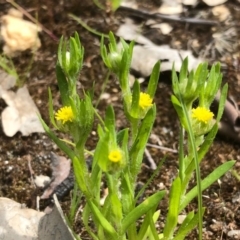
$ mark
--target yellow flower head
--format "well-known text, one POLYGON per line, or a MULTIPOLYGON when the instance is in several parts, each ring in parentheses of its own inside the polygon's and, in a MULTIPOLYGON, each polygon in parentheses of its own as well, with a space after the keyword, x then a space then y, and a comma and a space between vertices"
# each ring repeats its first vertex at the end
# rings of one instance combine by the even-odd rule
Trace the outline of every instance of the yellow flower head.
POLYGON ((62 121, 63 125, 64 124, 69 121, 72 122, 74 118, 73 112, 71 107, 70 106, 66 106, 61 108, 56 112, 55 116, 56 120, 61 121, 62 121))
POLYGON ((120 150, 118 149, 110 151, 109 156, 108 154, 108 159, 113 162, 118 162, 122 160, 122 154, 120 150))
POLYGON ((203 107, 197 107, 196 109, 192 109, 192 118, 194 118, 201 122, 205 123, 206 124, 210 121, 211 121, 214 115, 211 111, 203 107))
POLYGON ((152 102, 153 99, 151 98, 149 94, 141 92, 140 95, 139 102, 139 106, 143 109, 145 109, 152 106, 153 105, 152 102))

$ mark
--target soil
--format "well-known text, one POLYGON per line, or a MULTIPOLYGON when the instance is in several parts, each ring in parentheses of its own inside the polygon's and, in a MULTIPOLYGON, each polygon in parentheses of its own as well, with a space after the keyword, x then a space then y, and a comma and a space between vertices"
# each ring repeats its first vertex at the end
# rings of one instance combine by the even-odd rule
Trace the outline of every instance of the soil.
MULTIPOLYGON (((84 67, 79 78, 79 88, 90 88, 95 82, 95 100, 100 97, 102 87, 107 71, 102 62, 99 52, 100 38, 91 33, 68 16, 69 12, 79 17, 88 25, 99 32, 107 34, 110 30, 114 32, 128 14, 120 9, 112 14, 107 7, 104 11, 94 5, 93 1, 83 0, 67 0, 55 1, 43 0, 39 1, 33 0, 16 0, 18 4, 34 17, 57 38, 56 39, 45 32, 40 33, 42 47, 33 54, 27 51, 13 59, 19 73, 27 87, 44 120, 49 124, 48 107, 48 87, 52 90, 54 98, 54 105, 56 109, 61 106, 55 73, 55 68, 58 39, 63 35, 69 38, 76 30, 79 34, 81 42, 85 49, 84 67), (29 62, 33 57, 33 61, 29 68, 29 62)), ((31 208, 36 208, 36 195, 41 195, 42 190, 36 189, 32 182, 29 167, 29 161, 36 175, 44 175, 51 176, 50 159, 51 152, 63 155, 45 134, 34 133, 27 137, 23 137, 19 132, 13 138, 6 137, 0 127, 0 197, 8 197, 26 205, 31 208)), ((240 104, 240 76, 236 64, 236 58, 239 62, 239 48, 236 48, 234 53, 226 50, 220 55, 216 51, 217 40, 212 38, 212 33, 217 30, 205 25, 184 23, 171 21, 173 29, 170 34, 164 36, 154 29, 145 29, 145 35, 158 44, 170 44, 171 48, 184 49, 191 49, 196 56, 205 54, 210 64, 216 61, 220 61, 223 67, 224 81, 229 83, 229 95, 233 96, 236 102, 240 104), (197 45, 192 44, 197 40, 197 45)), ((240 229, 240 182, 229 172, 204 192, 204 205, 206 209, 204 217, 204 239, 240 239, 227 236, 228 231, 240 229)), ((171 89, 169 73, 162 73, 159 81, 159 85, 155 99, 157 107, 157 118, 155 122, 153 132, 161 141, 163 146, 177 150, 179 125, 176 115, 170 101, 171 89)), ((217 137, 209 152, 201 164, 202 178, 206 176, 218 166, 228 160, 235 159, 236 163, 234 167, 235 172, 240 172, 240 152, 239 143, 223 138, 217 137)), ((156 164, 167 154, 163 167, 146 192, 147 196, 161 187, 168 190, 173 179, 176 175, 178 165, 177 154, 149 147, 149 151, 156 164)), ((107 105, 111 103, 116 111, 117 125, 118 129, 126 125, 122 117, 122 111, 121 98, 118 85, 113 76, 110 76, 110 82, 105 91, 111 97, 100 100, 99 107, 100 112, 103 116, 107 105)), ((231 22, 215 28, 223 32, 229 27, 234 26, 239 30, 240 10, 240 1, 229 1, 225 4, 231 11, 231 22)), ((211 8, 201 3, 194 7, 189 7, 184 14, 187 17, 196 16, 201 14, 207 18, 214 19, 211 13, 211 8)), ((146 157, 143 164, 141 173, 139 177, 139 182, 145 182, 153 172, 150 168, 146 157)), ((160 203, 161 215, 159 222, 160 227, 165 223, 167 198, 160 203)), ((142 1, 138 1, 141 6, 150 11, 159 7, 159 1, 150 1, 146 4, 142 1)), ((0 0, 0 16, 6 13, 11 6, 8 1, 0 0)), ((94 130, 87 145, 90 150, 94 149, 97 138, 94 130)), ((70 199, 68 195, 62 202, 63 209, 67 213, 70 199)), ((187 210, 197 209, 197 202, 195 199, 189 206, 187 210)), ((195 230, 185 239, 197 239, 197 231, 195 230)), ((239 43, 239 31, 232 41, 235 45, 239 43)), ((0 100, 0 113, 6 106, 3 100, 0 100)), ((74 230, 78 233, 84 232, 81 228, 76 226, 74 230)), ((146 21, 140 18, 135 17, 135 21, 146 21)), ((145 87, 148 79, 141 85, 145 87)))

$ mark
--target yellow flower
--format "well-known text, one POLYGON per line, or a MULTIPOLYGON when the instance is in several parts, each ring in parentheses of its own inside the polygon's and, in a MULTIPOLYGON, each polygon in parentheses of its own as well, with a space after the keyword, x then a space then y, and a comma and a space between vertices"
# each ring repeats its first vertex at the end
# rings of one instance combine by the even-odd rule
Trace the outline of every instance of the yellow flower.
POLYGON ((60 108, 55 115, 56 120, 61 121, 62 121, 63 125, 64 124, 69 121, 72 122, 74 117, 73 114, 72 108, 70 106, 67 106, 60 108))
POLYGON ((203 107, 197 107, 196 109, 192 109, 192 118, 194 118, 201 122, 205 123, 206 124, 210 121, 211 121, 214 115, 211 111, 203 107))
POLYGON ((153 105, 152 102, 153 99, 151 98, 149 94, 141 92, 140 95, 139 102, 139 106, 143 109, 145 109, 152 106, 153 105))
POLYGON ((120 150, 118 149, 110 151, 109 156, 108 154, 108 159, 113 162, 118 162, 122 160, 122 154, 120 150))

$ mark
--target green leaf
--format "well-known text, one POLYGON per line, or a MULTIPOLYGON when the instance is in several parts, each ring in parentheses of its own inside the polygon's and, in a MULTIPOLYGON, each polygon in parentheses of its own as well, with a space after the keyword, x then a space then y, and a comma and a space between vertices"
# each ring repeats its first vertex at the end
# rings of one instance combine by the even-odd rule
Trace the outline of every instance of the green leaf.
POLYGON ((59 89, 61 97, 62 103, 65 106, 69 106, 70 102, 69 101, 69 92, 68 83, 64 73, 62 69, 58 63, 56 66, 56 73, 58 84, 59 89))
POLYGON ((75 178, 78 184, 79 189, 80 189, 87 198, 88 196, 89 198, 90 194, 88 190, 87 186, 89 186, 89 179, 86 178, 86 166, 85 162, 83 163, 80 158, 76 157, 75 156, 72 160, 74 173, 75 178))
POLYGON ((111 139, 112 141, 116 141, 116 137, 115 122, 115 116, 114 111, 112 106, 108 106, 107 110, 106 111, 105 124, 105 125, 107 128, 110 134, 111 139))
POLYGON ((226 99, 227 97, 228 88, 228 84, 226 83, 223 87, 221 93, 219 104, 218 108, 217 119, 216 117, 217 122, 219 122, 221 118, 224 111, 226 99))
POLYGON ((128 169, 127 167, 123 173, 122 171, 121 178, 121 189, 120 187, 121 193, 121 199, 123 210, 123 214, 125 215, 129 213, 134 207, 134 184, 131 184, 130 177, 131 179, 131 175, 128 171, 128 169))
POLYGON ((111 64, 108 58, 107 50, 105 45, 104 44, 104 35, 101 36, 100 50, 101 56, 105 64, 109 69, 111 65, 111 64))
POLYGON ((120 130, 117 134, 117 142, 120 146, 122 142, 123 144, 123 141, 127 141, 123 139, 125 139, 125 135, 128 134, 129 129, 127 128, 120 130))
MULTIPOLYGON (((198 159, 199 163, 200 163, 208 151, 211 146, 211 145, 214 140, 218 130, 218 126, 217 123, 216 123, 211 130, 207 135, 204 141, 200 147, 200 148, 198 151, 198 159)), ((184 189, 187 185, 189 181, 192 176, 192 172, 193 172, 195 168, 195 164, 193 158, 192 160, 187 167, 186 165, 185 177, 186 176, 183 183, 184 189)))
MULTIPOLYGON (((225 162, 225 163, 218 167, 204 179, 201 181, 202 191, 209 187, 212 184, 216 181, 222 176, 230 169, 232 168, 232 167, 235 163, 236 162, 232 160, 232 161, 225 162)), ((198 192, 197 186, 196 186, 190 190, 186 195, 182 202, 181 203, 179 208, 179 212, 181 212, 188 204, 191 200, 197 196, 198 192)))
POLYGON ((175 69, 174 65, 173 63, 172 72, 172 86, 174 94, 179 98, 180 94, 179 87, 179 82, 175 69))
POLYGON ((58 125, 57 127, 54 116, 54 112, 52 98, 51 90, 52 89, 48 88, 49 102, 49 114, 50 120, 53 125, 56 129, 58 129, 58 125))
POLYGON ((198 151, 198 159, 199 163, 200 163, 208 151, 212 144, 216 136, 218 130, 218 126, 216 122, 212 128, 210 132, 206 136, 204 141, 200 147, 200 149, 198 151))
POLYGON ((107 131, 99 140, 96 147, 94 154, 94 163, 98 163, 98 164, 102 171, 106 172, 107 170, 109 160, 108 159, 108 150, 109 134, 107 131))
MULTIPOLYGON (((84 226, 89 234, 93 239, 94 240, 101 240, 98 238, 99 237, 95 235, 90 227, 88 226, 90 217, 92 217, 90 206, 87 204, 86 203, 83 209, 82 218, 84 226)), ((94 214, 93 216, 93 220, 95 223, 94 219, 95 221, 94 214)), ((97 223, 96 226, 97 227, 98 227, 97 223)))
POLYGON ((139 197, 143 194, 145 190, 150 184, 156 176, 158 174, 159 174, 160 169, 165 161, 166 157, 166 155, 158 164, 157 168, 154 171, 151 175, 150 177, 140 190, 135 198, 135 203, 136 203, 139 197))
POLYGON ((157 205, 158 205, 160 200, 164 197, 165 193, 165 191, 160 191, 156 193, 149 197, 139 205, 136 207, 129 213, 126 216, 123 220, 122 223, 122 231, 123 233, 127 231, 128 227, 133 223, 135 223, 138 219, 149 211, 157 205))
POLYGON ((110 31, 109 34, 110 48, 112 49, 109 49, 115 52, 118 52, 118 50, 116 42, 114 35, 112 31, 110 31))
POLYGON ((109 222, 104 216, 101 212, 99 208, 95 205, 93 201, 89 200, 88 199, 88 203, 90 207, 92 212, 98 221, 98 223, 102 226, 105 231, 111 235, 112 239, 117 239, 117 233, 113 227, 109 222))
POLYGON ((171 101, 178 115, 179 119, 181 123, 185 130, 186 129, 187 131, 187 126, 186 119, 184 115, 182 106, 178 99, 173 95, 171 97, 171 101))
POLYGON ((132 117, 137 119, 139 116, 139 106, 140 90, 140 86, 138 81, 136 80, 134 83, 132 92, 133 90, 132 98, 131 111, 131 115, 132 117))
POLYGON ((149 216, 149 225, 150 223, 149 230, 149 238, 155 240, 159 240, 159 238, 157 230, 154 222, 152 216, 151 218, 152 214, 152 209, 151 212, 150 210, 148 214, 149 216))
MULTIPOLYGON (((174 240, 184 240, 187 235, 196 227, 199 221, 199 215, 198 213, 194 214, 194 211, 193 211, 189 213, 182 224, 181 225, 176 235, 173 239, 174 240)), ((203 207, 202 212, 203 214, 205 209, 203 207)))
POLYGON ((116 193, 112 193, 111 195, 110 193, 110 197, 112 212, 118 221, 121 221, 122 217, 122 206, 120 201, 116 193))
POLYGON ((149 218, 152 218, 152 220, 155 224, 160 215, 160 210, 158 210, 153 213, 155 214, 153 214, 149 211, 144 219, 144 220, 140 228, 138 235, 136 239, 141 240, 147 240, 149 236, 150 234, 151 236, 151 230, 149 226, 149 218))
POLYGON ((194 89, 193 84, 196 84, 197 85, 194 80, 194 73, 192 70, 189 74, 188 78, 185 79, 186 82, 187 80, 187 85, 186 87, 185 94, 195 94, 196 99, 198 97, 196 93, 195 92, 195 87, 194 89))
POLYGON ((181 181, 179 177, 177 177, 172 184, 170 192, 169 210, 167 216, 166 223, 164 229, 164 238, 167 239, 171 239, 173 235, 175 228, 177 224, 179 209, 181 193, 181 181))
POLYGON ((178 231, 176 235, 180 234, 183 230, 184 232, 184 229, 188 226, 190 222, 193 218, 195 214, 194 215, 194 210, 190 212, 189 212, 187 216, 186 216, 184 220, 178 229, 178 231))
POLYGON ((213 65, 210 71, 207 83, 206 82, 204 97, 205 97, 207 102, 207 106, 204 107, 209 107, 212 102, 220 87, 222 80, 222 75, 220 72, 220 64, 218 63, 214 65, 213 65))
POLYGON ((112 0, 111 3, 111 7, 113 11, 116 11, 120 5, 121 4, 121 0, 112 0))
POLYGON ((62 141, 54 134, 46 124, 43 119, 39 116, 39 118, 45 131, 49 137, 49 138, 53 140, 60 149, 72 160, 74 159, 75 155, 75 153, 62 141))
POLYGON ((183 60, 182 65, 180 70, 179 79, 180 83, 184 83, 182 82, 187 81, 188 67, 188 57, 187 57, 183 60))
POLYGON ((129 143, 128 141, 129 137, 128 133, 128 129, 124 129, 123 132, 124 133, 123 136, 122 140, 120 142, 118 137, 117 141, 119 145, 120 143, 121 145, 121 149, 123 150, 125 157, 126 165, 128 165, 129 161, 129 154, 128 143, 129 143))
POLYGON ((133 178, 133 182, 138 173, 141 166, 142 161, 145 148, 149 138, 156 115, 156 107, 155 105, 151 108, 150 108, 142 122, 142 123, 139 129, 138 134, 134 143, 130 150, 130 151, 129 155, 131 160, 130 173, 131 171, 133 178))
POLYGON ((158 84, 160 73, 160 62, 158 61, 154 66, 151 74, 147 90, 147 92, 150 96, 152 99, 155 95, 155 94, 158 84))

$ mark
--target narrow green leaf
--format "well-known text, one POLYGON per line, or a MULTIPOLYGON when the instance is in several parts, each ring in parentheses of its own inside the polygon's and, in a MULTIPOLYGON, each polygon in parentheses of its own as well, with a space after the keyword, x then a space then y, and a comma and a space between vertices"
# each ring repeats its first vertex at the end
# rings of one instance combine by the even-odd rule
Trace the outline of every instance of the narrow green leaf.
POLYGON ((62 53, 63 55, 62 51, 63 41, 63 35, 60 39, 58 47, 58 60, 61 67, 63 63, 62 62, 62 53))
POLYGON ((134 207, 134 187, 133 183, 132 185, 130 180, 131 176, 130 171, 129 173, 127 167, 124 172, 121 175, 121 189, 120 187, 121 193, 121 199, 123 210, 123 214, 125 215, 129 213, 134 207))
POLYGON ((129 129, 127 128, 120 130, 117 134, 117 142, 120 146, 122 142, 123 144, 123 141, 126 141, 124 140, 126 136, 124 135, 128 134, 129 129))
POLYGON ((178 115, 180 121, 183 127, 183 128, 187 130, 187 126, 186 119, 184 115, 182 106, 177 98, 173 95, 171 97, 171 101, 178 115))
POLYGON ((97 219, 99 223, 103 228, 103 229, 111 235, 112 239, 116 239, 117 237, 117 233, 113 227, 109 222, 104 216, 101 212, 99 208, 92 202, 94 201, 88 200, 88 203, 94 215, 97 219))
POLYGON ((83 163, 80 158, 76 157, 75 156, 72 160, 74 173, 75 178, 78 184, 79 189, 80 189, 87 198, 88 196, 89 198, 90 194, 88 190, 87 186, 89 186, 89 182, 87 178, 86 177, 86 168, 85 161, 83 165, 83 163))
POLYGON ((122 206, 120 201, 116 193, 112 193, 111 195, 110 193, 110 199, 112 212, 113 214, 116 218, 117 219, 119 220, 117 221, 121 221, 122 217, 122 206))
POLYGON ((182 65, 180 70, 179 79, 180 83, 183 83, 183 81, 187 81, 188 67, 188 57, 187 57, 183 60, 182 65))
POLYGON ((151 175, 151 176, 143 186, 135 198, 135 203, 136 203, 139 197, 143 194, 145 190, 150 184, 159 172, 161 167, 162 167, 163 163, 165 162, 166 156, 158 163, 158 164, 157 168, 154 171, 151 175))
POLYGON ((55 121, 54 114, 53 104, 51 90, 52 89, 48 88, 49 103, 49 114, 50 120, 53 125, 57 130, 58 128, 58 126, 57 126, 55 121))
POLYGON ((178 77, 175 70, 174 64, 173 63, 172 72, 172 86, 174 94, 179 98, 180 93, 179 90, 179 82, 178 77))
POLYGON ((115 122, 115 116, 114 111, 112 106, 111 105, 109 106, 108 107, 106 111, 105 122, 104 120, 105 124, 105 125, 110 133, 112 140, 113 141, 115 141, 116 137, 115 122))
MULTIPOLYGON (((216 123, 211 130, 207 135, 203 143, 198 151, 198 159, 199 163, 200 163, 208 151, 211 146, 211 145, 214 140, 218 130, 218 126, 216 123)), ((195 168, 195 164, 193 159, 186 168, 185 175, 186 176, 183 183, 183 186, 185 186, 187 185, 189 181, 192 176, 192 172, 193 172, 195 168)))
POLYGON ((82 217, 83 222, 84 226, 89 234, 93 239, 94 240, 100 240, 93 232, 91 228, 88 225, 91 214, 91 210, 88 204, 86 204, 83 210, 82 217))
POLYGON ((51 138, 62 151, 67 154, 67 155, 72 161, 75 156, 75 153, 62 141, 54 134, 46 124, 43 119, 39 116, 39 118, 45 131, 49 137, 50 138, 51 138))
POLYGON ((152 129, 153 124, 155 120, 156 112, 156 106, 154 105, 147 113, 144 119, 143 120, 138 132, 138 134, 134 143, 133 144, 129 154, 131 160, 131 164, 130 169, 131 167, 130 173, 131 171, 133 178, 133 182, 138 173, 142 162, 144 151, 152 129))
MULTIPOLYGON (((157 231, 154 220, 153 221, 152 213, 150 214, 149 212, 149 225, 150 223, 149 230, 149 238, 155 240, 159 240, 158 232, 157 231)), ((152 212, 152 211, 153 210, 149 211, 152 212)))
MULTIPOLYGON (((199 221, 199 215, 197 212, 194 216, 194 212, 190 212, 186 218, 183 223, 180 227, 175 237, 174 236, 174 240, 184 240, 187 235, 196 227, 199 221), (189 215, 190 213, 190 217, 189 215)), ((202 214, 204 213, 205 209, 204 207, 202 210, 202 214)))
MULTIPOLYGON (((110 37, 106 34, 104 34, 95 30, 96 29, 92 28, 83 21, 82 20, 82 19, 70 13, 71 14, 67 14, 76 21, 84 28, 88 31, 91 32, 91 33, 101 37, 102 36, 106 37, 104 38, 108 38, 110 37)), ((97 2, 97 0, 92 0, 95 2, 97 2)))
POLYGON ((175 228, 177 224, 179 209, 181 193, 181 181, 179 177, 177 177, 172 184, 170 192, 169 203, 169 208, 167 216, 166 223, 164 229, 164 238, 169 239, 171 239, 173 235, 175 228))
MULTIPOLYGON (((186 82, 187 80, 187 84, 185 94, 192 94, 196 92, 194 91, 195 92, 191 92, 196 89, 193 88, 193 84, 196 84, 194 80, 194 74, 193 70, 189 73, 188 78, 185 79, 186 82)), ((196 96, 197 99, 197 94, 195 94, 196 96)))
POLYGON ((151 231, 149 225, 149 218, 153 218, 152 219, 155 224, 160 215, 160 210, 158 210, 153 213, 155 214, 153 214, 149 212, 145 215, 147 216, 145 217, 140 229, 139 233, 136 239, 141 240, 147 240, 149 236, 150 234, 151 236, 151 231))
POLYGON ((154 66, 151 74, 147 90, 147 92, 150 96, 152 99, 155 95, 155 94, 158 84, 160 73, 160 62, 158 61, 154 66))
POLYGON ((224 109, 227 96, 228 88, 228 84, 226 83, 223 87, 221 93, 219 104, 218 108, 217 119, 216 117, 217 122, 219 122, 222 116, 224 109))
POLYGON ((68 83, 64 73, 62 69, 58 63, 56 66, 56 73, 58 84, 59 89, 61 97, 62 103, 65 106, 69 106, 69 94, 68 83))
POLYGON ((128 227, 133 223, 137 221, 137 219, 138 219, 145 214, 151 209, 157 205, 164 196, 165 195, 165 191, 160 191, 156 193, 149 197, 139 205, 136 207, 129 213, 126 216, 123 220, 122 223, 122 231, 123 233, 127 231, 128 227))
POLYGON ((194 211, 189 212, 188 214, 180 226, 178 230, 178 234, 182 231, 188 226, 190 222, 193 218, 195 214, 194 215, 194 211))
POLYGON ((94 154, 94 161, 93 159, 94 164, 97 162, 102 171, 106 172, 107 170, 109 160, 108 159, 108 148, 109 136, 109 132, 106 132, 99 140, 96 147, 94 154))
MULTIPOLYGON (((230 169, 232 168, 232 166, 236 163, 233 160, 231 161, 226 162, 218 167, 204 179, 201 181, 202 191, 209 187, 212 184, 216 181, 222 176, 230 169)), ((186 195, 182 202, 181 203, 179 208, 179 212, 180 212, 188 205, 191 200, 197 196, 198 192, 197 186, 196 186, 190 190, 186 195)))
POLYGON ((112 51, 117 52, 118 51, 115 37, 114 36, 113 32, 110 31, 109 34, 109 39, 111 47, 112 47, 112 51))
POLYGON ((138 118, 139 112, 139 106, 140 90, 140 85, 138 81, 136 80, 134 83, 132 90, 133 92, 132 96, 131 113, 132 117, 137 118, 138 118))

